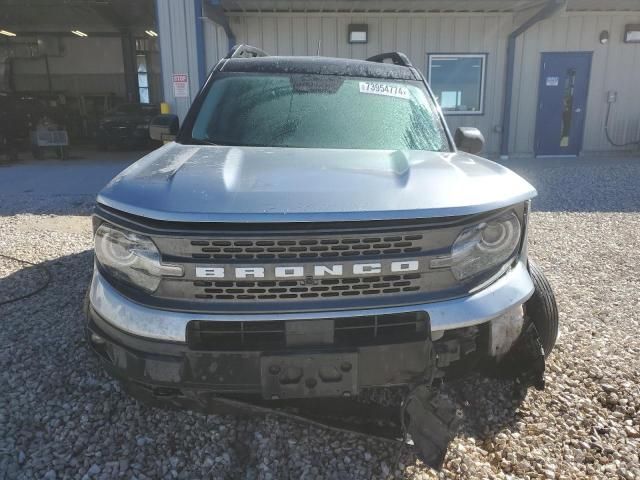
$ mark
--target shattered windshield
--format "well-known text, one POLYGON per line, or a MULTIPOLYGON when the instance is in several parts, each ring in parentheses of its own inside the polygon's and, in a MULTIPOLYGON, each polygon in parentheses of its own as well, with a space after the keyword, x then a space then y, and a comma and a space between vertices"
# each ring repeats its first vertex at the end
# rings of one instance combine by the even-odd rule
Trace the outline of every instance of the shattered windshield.
POLYGON ((194 142, 222 145, 316 148, 450 151, 448 141, 434 105, 420 82, 302 74, 287 75, 261 74, 227 74, 215 80, 208 91, 195 120, 191 135, 194 142))

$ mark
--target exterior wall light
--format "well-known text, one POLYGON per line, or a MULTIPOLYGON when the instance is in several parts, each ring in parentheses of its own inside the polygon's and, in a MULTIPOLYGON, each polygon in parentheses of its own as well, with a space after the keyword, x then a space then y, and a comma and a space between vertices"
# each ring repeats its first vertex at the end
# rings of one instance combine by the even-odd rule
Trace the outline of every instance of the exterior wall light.
POLYGON ((15 33, 5 30, 0 30, 0 35, 3 35, 9 37, 15 37, 16 35, 15 33))
POLYGON ((368 24, 348 24, 348 43, 367 43, 368 39, 368 24))
POLYGON ((599 42, 604 45, 608 43, 609 41, 609 32, 605 30, 603 30, 600 34, 599 38, 599 42))
POLYGON ((77 30, 72 30, 71 33, 77 36, 82 37, 86 37, 89 36, 85 33, 81 31, 77 30))
POLYGON ((159 35, 153 30, 145 30, 145 32, 148 36, 152 37, 156 37, 159 35))
POLYGON ((626 26, 625 30, 624 43, 640 43, 640 24, 630 24, 626 26))

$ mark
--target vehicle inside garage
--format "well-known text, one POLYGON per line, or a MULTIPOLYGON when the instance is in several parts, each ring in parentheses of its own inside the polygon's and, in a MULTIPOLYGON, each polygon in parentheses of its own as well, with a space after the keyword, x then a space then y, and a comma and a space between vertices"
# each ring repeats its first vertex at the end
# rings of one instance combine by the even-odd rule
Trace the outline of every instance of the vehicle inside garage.
POLYGON ((0 134, 3 152, 12 158, 45 157, 51 153, 64 158, 77 147, 87 148, 115 146, 126 148, 148 147, 148 121, 159 110, 156 106, 161 98, 159 49, 154 1, 150 0, 131 2, 124 0, 97 1, 93 0, 2 0, 0 12, 0 134))

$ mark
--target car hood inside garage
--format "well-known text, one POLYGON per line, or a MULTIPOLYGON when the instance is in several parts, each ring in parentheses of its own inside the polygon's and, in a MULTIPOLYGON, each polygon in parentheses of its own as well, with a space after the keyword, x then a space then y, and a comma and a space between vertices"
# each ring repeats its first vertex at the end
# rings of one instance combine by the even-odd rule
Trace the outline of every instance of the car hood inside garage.
POLYGON ((537 193, 532 186, 513 172, 493 162, 464 153, 412 151, 318 149, 184 145, 170 143, 149 154, 119 174, 99 194, 98 203, 131 214, 164 221, 209 222, 276 222, 372 220, 446 217, 478 213, 514 204, 534 197, 537 193))

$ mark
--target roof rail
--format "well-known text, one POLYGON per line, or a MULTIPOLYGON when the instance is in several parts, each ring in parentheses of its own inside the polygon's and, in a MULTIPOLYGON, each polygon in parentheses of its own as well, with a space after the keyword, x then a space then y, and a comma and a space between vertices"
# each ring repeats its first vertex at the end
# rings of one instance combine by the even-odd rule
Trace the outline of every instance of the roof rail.
POLYGON ((384 60, 391 60, 392 64, 408 67, 414 67, 409 59, 404 53, 398 52, 389 52, 387 53, 383 53, 367 58, 366 61, 381 63, 388 63, 384 60))
POLYGON ((247 58, 264 57, 269 56, 266 52, 253 46, 244 44, 238 44, 233 47, 228 53, 225 58, 247 58))

